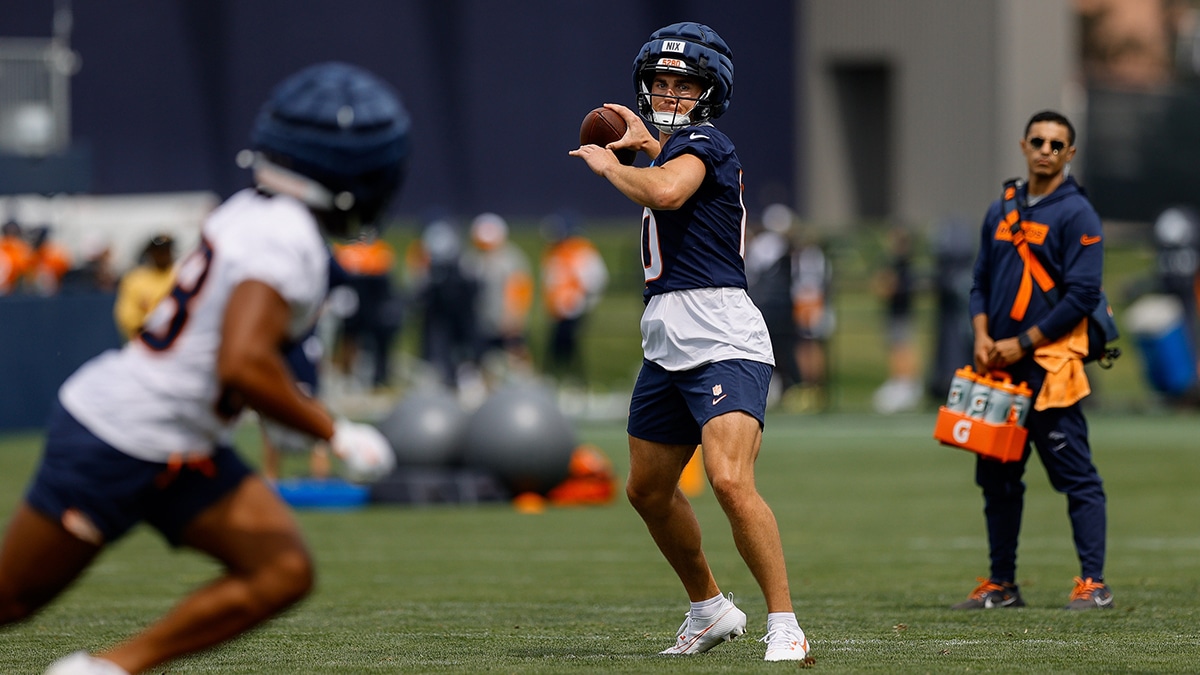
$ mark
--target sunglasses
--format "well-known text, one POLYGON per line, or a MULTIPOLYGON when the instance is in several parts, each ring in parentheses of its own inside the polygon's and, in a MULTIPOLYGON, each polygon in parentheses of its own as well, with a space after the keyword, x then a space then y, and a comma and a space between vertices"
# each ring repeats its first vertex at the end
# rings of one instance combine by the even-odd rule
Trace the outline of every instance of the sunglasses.
MULTIPOLYGON (((1049 141, 1052 154, 1057 155, 1067 146, 1063 141, 1056 140, 1049 141)), ((1028 139, 1027 143, 1035 150, 1040 150, 1046 142, 1046 140, 1040 137, 1035 137, 1028 139)))

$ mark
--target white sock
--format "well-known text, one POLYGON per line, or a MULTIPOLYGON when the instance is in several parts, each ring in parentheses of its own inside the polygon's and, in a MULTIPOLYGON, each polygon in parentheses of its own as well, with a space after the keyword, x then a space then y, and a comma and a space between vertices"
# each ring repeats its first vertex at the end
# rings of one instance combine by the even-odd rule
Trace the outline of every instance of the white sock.
POLYGON ((787 627, 799 629, 798 622, 793 612, 777 612, 775 613, 768 613, 767 618, 767 626, 768 632, 776 628, 783 628, 787 627))
POLYGON ((718 608, 723 604, 724 596, 719 594, 712 598, 699 602, 691 602, 691 618, 705 618, 713 616, 718 608))

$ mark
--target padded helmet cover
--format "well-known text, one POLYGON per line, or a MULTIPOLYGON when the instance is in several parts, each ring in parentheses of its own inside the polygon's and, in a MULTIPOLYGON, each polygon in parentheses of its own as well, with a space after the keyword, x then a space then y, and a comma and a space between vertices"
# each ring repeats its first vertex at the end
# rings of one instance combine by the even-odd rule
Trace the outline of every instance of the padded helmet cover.
POLYGON ((326 62, 307 67, 281 82, 260 110, 251 134, 252 148, 295 172, 313 179, 335 193, 348 192, 353 195, 354 210, 363 221, 371 222, 387 203, 400 184, 410 151, 410 118, 399 97, 390 86, 366 70, 346 63, 326 62))
POLYGON ((656 72, 672 72, 699 78, 705 83, 706 93, 692 115, 693 124, 718 118, 728 109, 732 97, 734 72, 731 51, 723 39, 711 28, 703 24, 692 22, 681 22, 664 27, 654 32, 643 46, 634 62, 633 77, 639 112, 644 117, 650 120, 652 113, 649 96, 644 96, 642 83, 656 72))

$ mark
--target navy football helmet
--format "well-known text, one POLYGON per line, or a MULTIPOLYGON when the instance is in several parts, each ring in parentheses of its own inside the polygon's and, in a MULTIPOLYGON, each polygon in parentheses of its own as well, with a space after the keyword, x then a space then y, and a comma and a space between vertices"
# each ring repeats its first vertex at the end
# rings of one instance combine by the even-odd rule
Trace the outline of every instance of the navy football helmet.
POLYGON ((346 236, 358 225, 374 224, 402 182, 410 150, 410 118, 398 95, 386 83, 364 69, 346 63, 328 62, 307 67, 279 83, 260 111, 251 134, 252 154, 238 158, 240 163, 253 168, 258 187, 269 192, 286 193, 298 198, 312 208, 332 234, 346 236))
POLYGON ((686 126, 706 122, 720 117, 729 107, 733 89, 733 75, 732 52, 722 38, 708 26, 693 22, 682 22, 667 26, 653 33, 640 51, 634 63, 634 82, 638 110, 642 117, 665 133, 673 133, 686 126), (686 115, 654 112, 652 104, 651 86, 655 74, 664 72, 696 77, 704 83, 704 89, 693 109, 686 115))

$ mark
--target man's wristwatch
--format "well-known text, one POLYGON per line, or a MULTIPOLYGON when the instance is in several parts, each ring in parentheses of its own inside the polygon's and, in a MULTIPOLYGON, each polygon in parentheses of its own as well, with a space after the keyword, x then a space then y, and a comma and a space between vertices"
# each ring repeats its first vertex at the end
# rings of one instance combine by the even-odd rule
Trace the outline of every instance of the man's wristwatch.
POLYGON ((1033 349, 1033 343, 1027 332, 1023 332, 1018 335, 1018 342, 1023 352, 1028 353, 1033 349))

